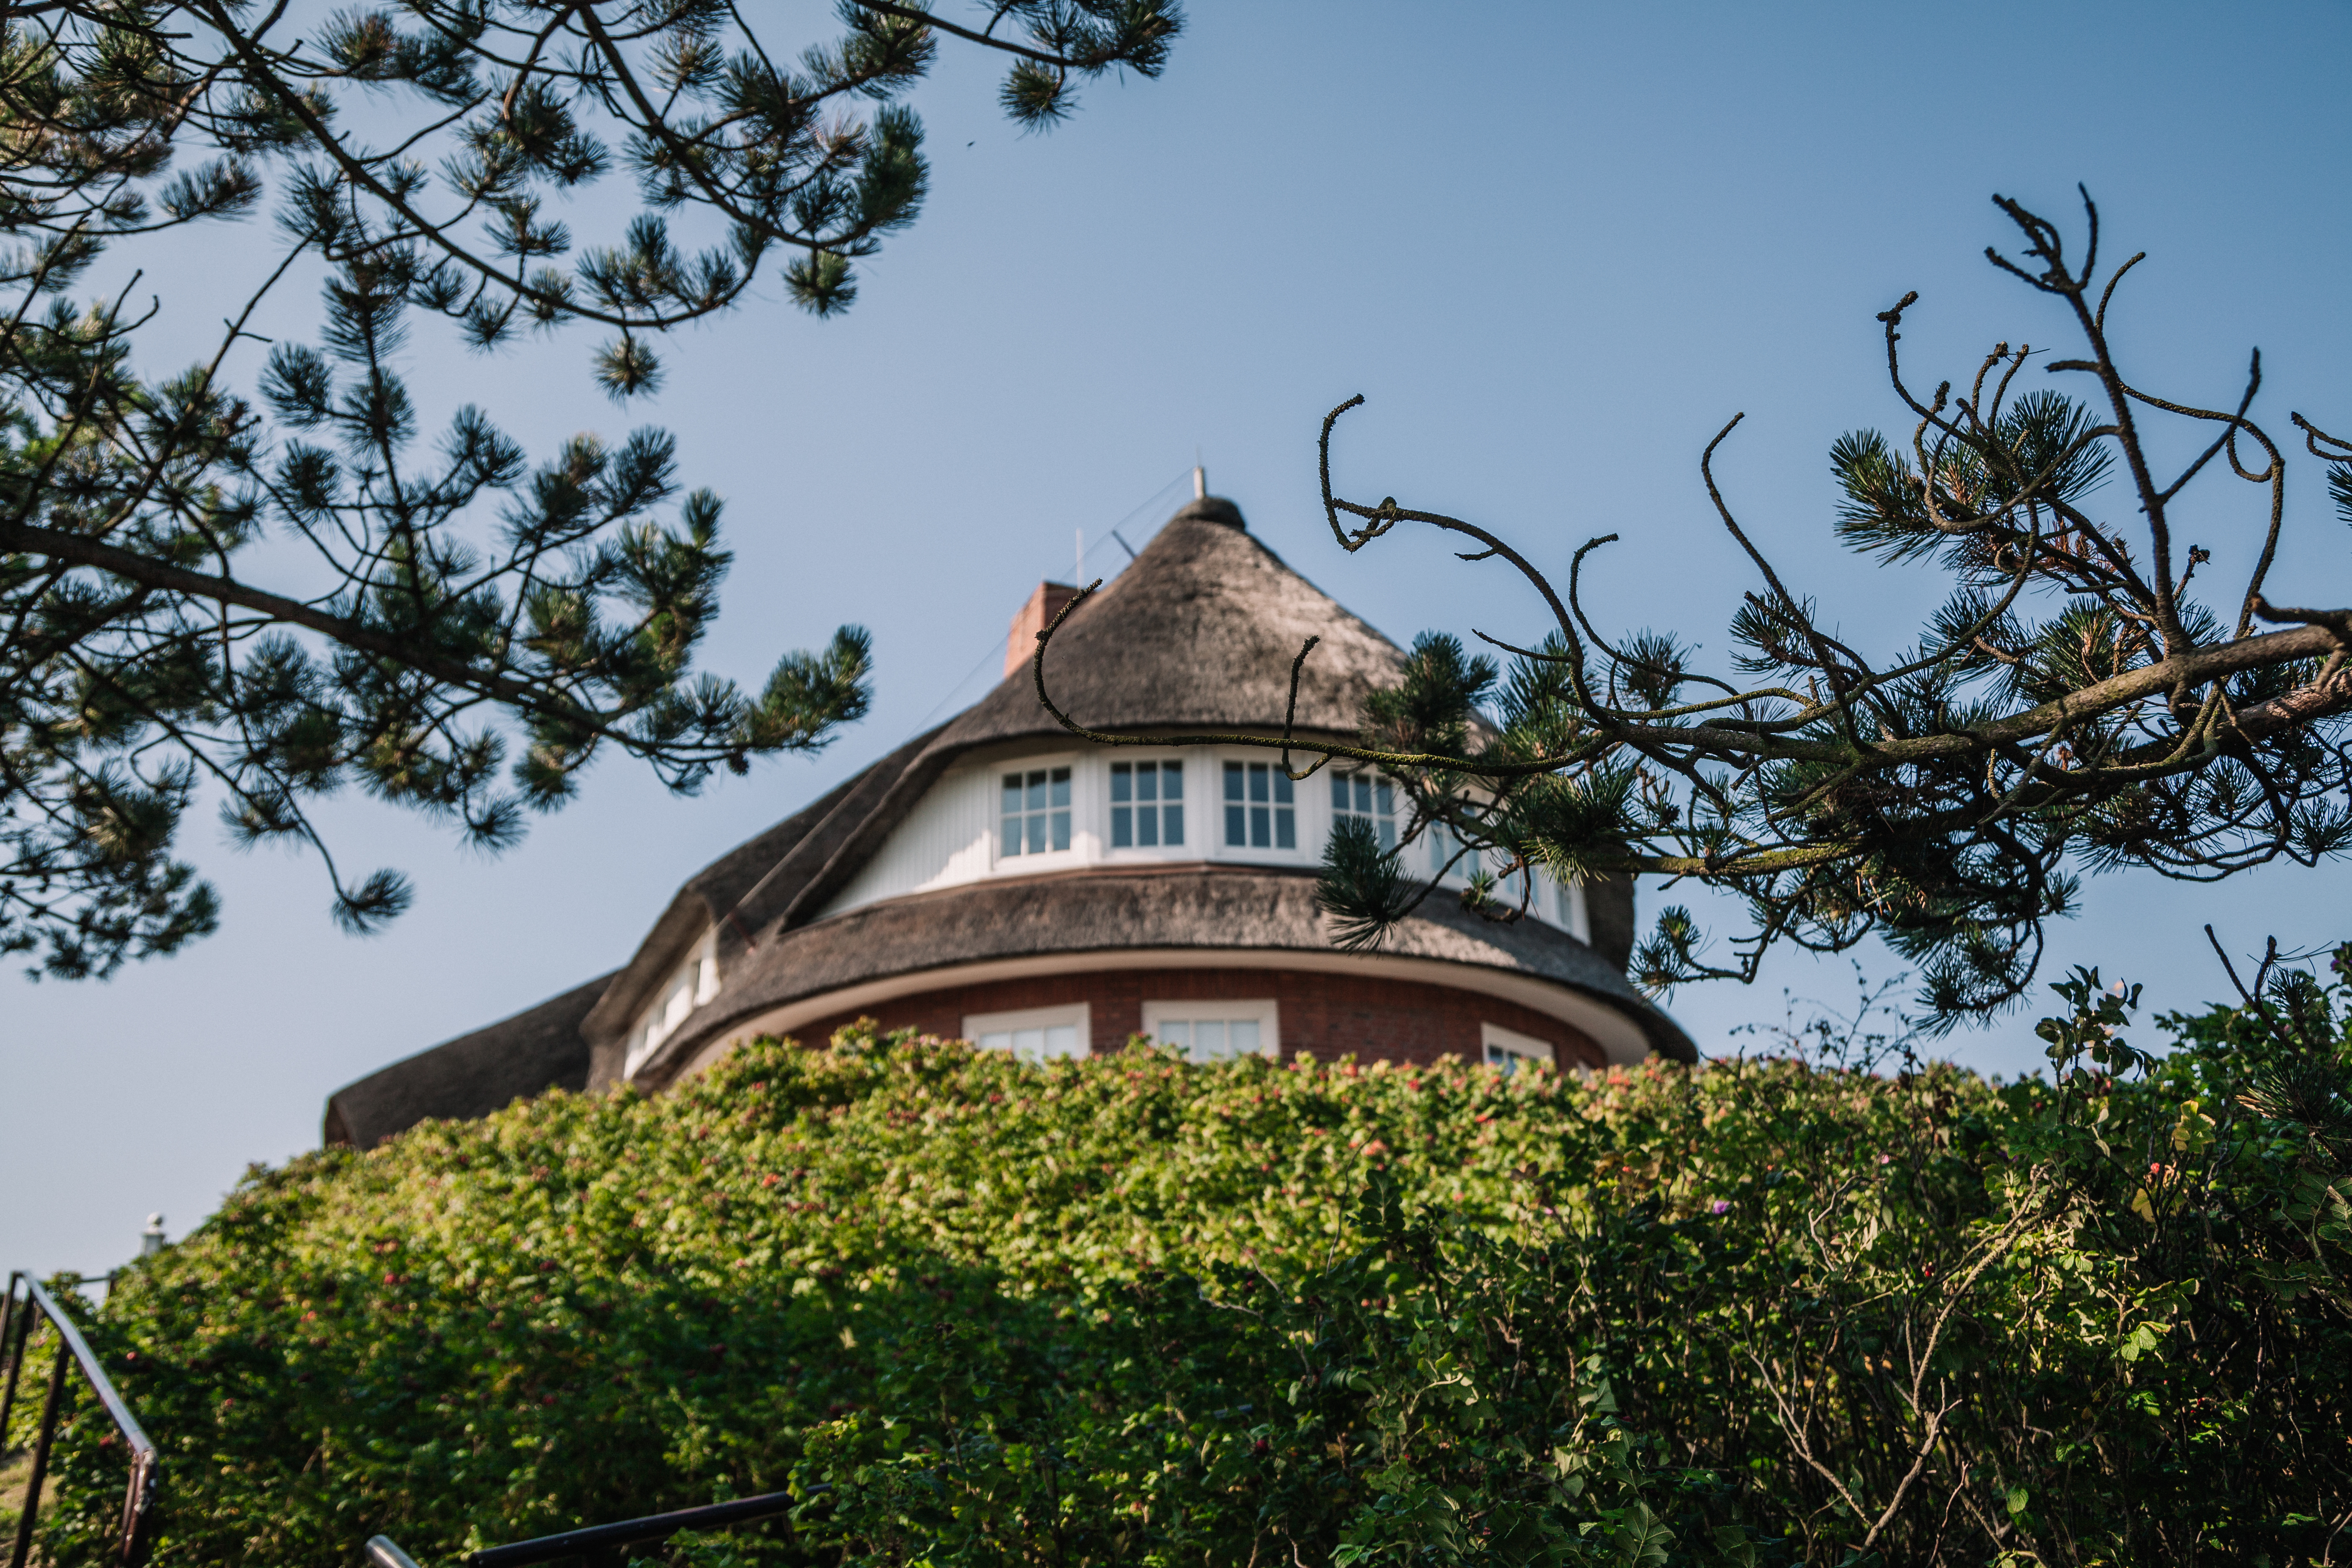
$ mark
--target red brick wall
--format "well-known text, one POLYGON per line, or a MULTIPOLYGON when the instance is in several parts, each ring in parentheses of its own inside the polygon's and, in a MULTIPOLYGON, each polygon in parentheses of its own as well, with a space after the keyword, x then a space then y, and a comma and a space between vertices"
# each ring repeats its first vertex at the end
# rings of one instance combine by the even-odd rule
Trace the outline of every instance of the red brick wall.
MULTIPOLYGON (((961 1034, 964 1016, 1087 1002, 1092 1040, 1097 1050, 1114 1048, 1140 1028, 1144 1001, 1276 998, 1283 1056, 1304 1051, 1326 1060, 1341 1057, 1427 1063, 1447 1055, 1480 1061, 1482 1021, 1553 1044, 1560 1066, 1604 1066, 1605 1056, 1589 1037, 1563 1022, 1518 1005, 1446 986, 1321 973, 1227 969, 1122 970, 992 983, 912 994, 864 1010, 887 1030, 906 1027, 950 1037, 961 1034)), ((792 1034, 805 1043, 822 1043, 858 1014, 842 1014, 797 1027, 792 1034)))

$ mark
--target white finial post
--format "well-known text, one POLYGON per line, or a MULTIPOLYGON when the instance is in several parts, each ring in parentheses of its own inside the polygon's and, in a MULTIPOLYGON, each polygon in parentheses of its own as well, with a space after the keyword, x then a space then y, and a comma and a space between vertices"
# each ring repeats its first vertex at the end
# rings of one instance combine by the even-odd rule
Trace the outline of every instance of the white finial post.
POLYGON ((142 1237, 142 1257, 152 1257, 160 1253, 165 1244, 166 1237, 163 1223, 163 1217, 160 1213, 150 1214, 147 1226, 142 1237))
POLYGON ((1195 500, 1206 499, 1205 468, 1197 461, 1192 472, 1193 496, 1195 500))

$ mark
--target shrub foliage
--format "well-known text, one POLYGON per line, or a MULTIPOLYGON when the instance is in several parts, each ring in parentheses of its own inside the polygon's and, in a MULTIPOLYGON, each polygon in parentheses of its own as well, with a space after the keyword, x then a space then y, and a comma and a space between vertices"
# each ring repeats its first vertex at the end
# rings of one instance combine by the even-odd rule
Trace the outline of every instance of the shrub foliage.
MULTIPOLYGON (((1907 1057, 1801 1050, 1690 1071, 1657 1065, 1583 1079, 1463 1066, 1185 1065, 1148 1048, 1038 1068, 948 1041, 845 1033, 829 1051, 761 1045, 665 1098, 550 1096, 474 1123, 429 1123, 374 1152, 328 1151, 252 1174, 201 1232, 124 1275, 90 1331, 166 1455, 156 1563, 347 1563, 380 1531, 425 1561, 579 1524, 786 1488, 802 1499, 787 1522, 672 1544, 672 1560, 713 1563, 2061 1563, 2320 1561, 2347 1544, 2352 1131, 2341 979, 2270 983, 2259 1002, 2162 1021, 2179 1047, 2153 1058, 2126 1042, 2133 996, 2078 973, 2049 1037, 2053 1076, 2005 1085, 1907 1057)), ((88 1415, 68 1430, 46 1548, 60 1564, 104 1557, 121 1459, 88 1415)))

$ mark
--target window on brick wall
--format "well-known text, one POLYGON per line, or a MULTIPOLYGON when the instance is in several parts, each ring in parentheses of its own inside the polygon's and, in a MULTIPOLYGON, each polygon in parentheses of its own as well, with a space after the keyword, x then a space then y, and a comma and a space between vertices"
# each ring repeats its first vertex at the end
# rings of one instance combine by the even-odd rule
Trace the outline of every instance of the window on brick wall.
POLYGON ((1292 780, 1280 766, 1261 763, 1227 762, 1223 767, 1224 843, 1229 847, 1293 850, 1297 847, 1295 793, 1292 780))
POLYGON ((1115 763, 1110 767, 1110 844, 1112 848, 1177 847, 1184 845, 1183 772, 1181 761, 1115 763))
POLYGON ((1556 1065, 1557 1054, 1551 1043, 1482 1021, 1481 1033, 1484 1058, 1487 1065, 1507 1076, 1531 1064, 1556 1065))
POLYGON ((1207 1063, 1255 1054, 1276 1058, 1279 1054, 1278 1007, 1273 999, 1144 1002, 1142 1031, 1165 1045, 1183 1049, 1191 1061, 1207 1063))
POLYGON ((967 1016, 963 1018, 963 1035, 982 1048, 1004 1050, 1029 1061, 1087 1056, 1090 1047, 1089 1005, 1079 1003, 1049 1007, 967 1016))

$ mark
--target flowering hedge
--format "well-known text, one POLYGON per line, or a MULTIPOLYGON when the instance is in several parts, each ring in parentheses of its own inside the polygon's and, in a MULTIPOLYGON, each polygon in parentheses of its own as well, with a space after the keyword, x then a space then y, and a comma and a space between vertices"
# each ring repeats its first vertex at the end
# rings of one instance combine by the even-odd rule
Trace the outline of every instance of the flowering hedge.
MULTIPOLYGON (((165 1454, 155 1563, 352 1564, 366 1536, 387 1531, 421 1561, 597 1521, 787 1488, 803 1500, 788 1523, 675 1544, 674 1559, 715 1563, 2117 1563, 2343 1560, 2351 1489, 2345 1039, 2331 991, 2169 1023, 2182 1047, 2152 1064, 2124 1043, 2126 1003, 2083 976, 2049 1025, 2058 1081, 1997 1085, 1946 1066, 1881 1073, 1791 1058, 1592 1077, 1336 1064, 1187 1066, 1146 1048, 1039 1068, 951 1042, 845 1033, 827 1051, 763 1044, 666 1097, 551 1095, 473 1123, 429 1123, 367 1154, 331 1150, 252 1174, 201 1231, 124 1275, 89 1331, 165 1454)), ((88 1418, 68 1432, 46 1549, 62 1564, 102 1561, 121 1461, 88 1418)))

